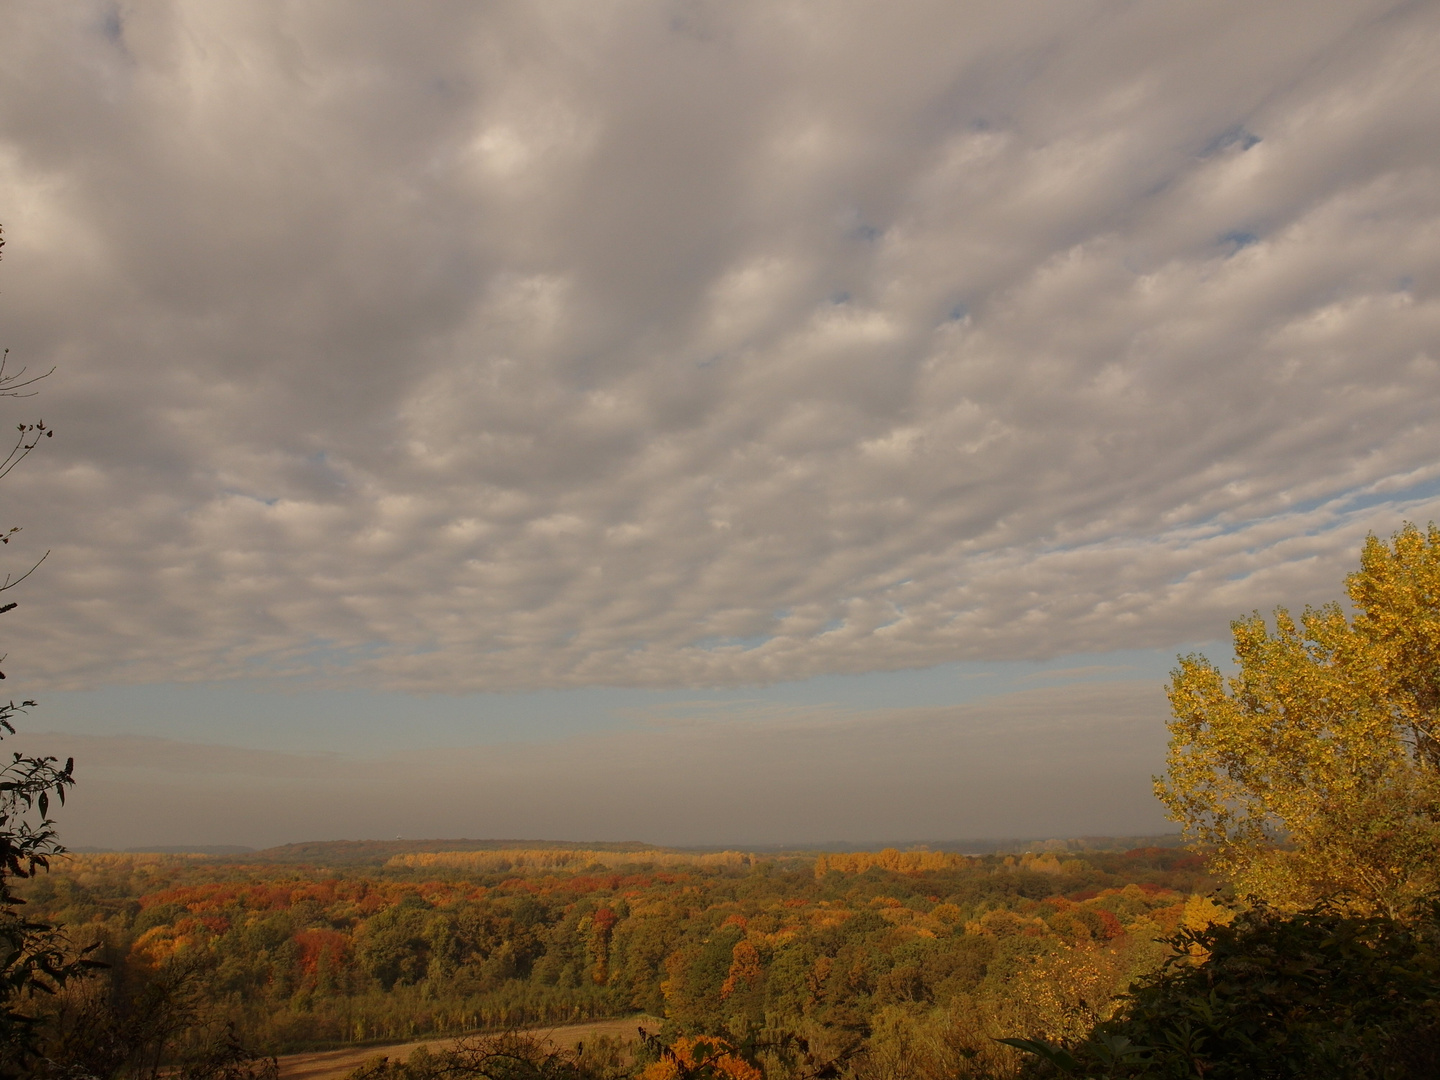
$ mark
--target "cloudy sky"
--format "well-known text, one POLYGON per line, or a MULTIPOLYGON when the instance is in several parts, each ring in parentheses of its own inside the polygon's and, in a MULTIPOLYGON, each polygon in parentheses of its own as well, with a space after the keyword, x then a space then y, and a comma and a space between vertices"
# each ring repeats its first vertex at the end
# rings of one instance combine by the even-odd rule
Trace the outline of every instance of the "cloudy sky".
POLYGON ((56 367, 37 398, 0 402, 7 423, 41 417, 57 431, 0 489, 12 574, 51 551, 7 618, 7 686, 42 700, 22 745, 77 754, 82 782, 61 829, 73 844, 262 843, 341 836, 515 836, 728 843, 1164 831, 1148 780, 1163 765, 1164 674, 1180 650, 1224 657, 1227 620, 1251 609, 1334 599, 1365 535, 1440 514, 1440 5, 1420 2, 612 2, 380 4, 307 0, 36 4, 13 1, 0 40, 0 340, 31 373, 56 367))

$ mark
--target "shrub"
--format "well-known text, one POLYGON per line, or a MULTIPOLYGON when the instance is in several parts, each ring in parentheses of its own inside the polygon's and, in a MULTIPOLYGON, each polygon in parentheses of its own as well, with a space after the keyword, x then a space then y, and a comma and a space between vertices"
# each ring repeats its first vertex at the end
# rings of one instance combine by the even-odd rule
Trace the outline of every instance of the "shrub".
POLYGON ((1132 986, 1115 1018, 1096 1027, 1086 1039, 1067 1046, 1022 1039, 1002 1040, 1036 1055, 1028 1075, 1050 1075, 1254 1080, 1325 1077, 1355 1080, 1400 1080, 1440 1075, 1440 903, 1437 899, 1419 916, 1403 920, 1384 915, 1358 916, 1325 903, 1291 915, 1258 904, 1229 924, 1182 931, 1168 940, 1176 953, 1157 973, 1132 986))

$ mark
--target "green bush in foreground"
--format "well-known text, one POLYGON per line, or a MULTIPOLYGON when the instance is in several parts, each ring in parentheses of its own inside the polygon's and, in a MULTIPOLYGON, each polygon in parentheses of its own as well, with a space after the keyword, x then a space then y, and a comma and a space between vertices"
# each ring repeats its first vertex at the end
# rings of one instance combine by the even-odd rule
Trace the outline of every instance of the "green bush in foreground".
POLYGON ((1036 1040, 1002 1040, 1036 1056, 1024 1071, 1030 1076, 1189 1078, 1220 1080, 1317 1077, 1384 1080, 1440 1076, 1440 900, 1418 917, 1404 921, 1381 915, 1355 916, 1325 904, 1294 914, 1282 914, 1262 905, 1240 915, 1232 924, 1182 932, 1169 939, 1177 954, 1158 972, 1133 987, 1119 1013, 1078 1044, 1063 1046, 1036 1040))

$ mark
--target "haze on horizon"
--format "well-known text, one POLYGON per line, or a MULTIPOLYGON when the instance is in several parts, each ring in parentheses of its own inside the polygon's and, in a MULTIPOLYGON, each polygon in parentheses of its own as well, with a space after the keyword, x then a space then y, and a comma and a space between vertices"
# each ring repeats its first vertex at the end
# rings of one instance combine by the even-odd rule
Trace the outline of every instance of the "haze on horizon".
POLYGON ((5 6, 0 56, 0 343, 33 372, 57 366, 38 399, 2 403, 12 423, 42 415, 58 434, 4 482, 12 567, 52 552, 19 593, 3 648, 15 696, 40 698, 16 747, 76 756, 80 785, 59 826, 73 845, 266 844, 332 837, 504 836, 710 844, 1167 832, 1149 783, 1163 762, 1164 676, 1177 651, 1227 658, 1227 621, 1246 611, 1335 599, 1367 533, 1440 518, 1440 6, 1416 2, 827 4, 611 2, 382 5, 177 0, 5 6))

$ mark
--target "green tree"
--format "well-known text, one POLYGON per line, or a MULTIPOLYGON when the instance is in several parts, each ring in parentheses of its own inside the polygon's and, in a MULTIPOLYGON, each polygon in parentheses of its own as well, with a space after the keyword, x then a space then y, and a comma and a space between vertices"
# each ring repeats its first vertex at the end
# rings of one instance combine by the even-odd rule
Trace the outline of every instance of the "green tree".
POLYGON ((1440 886, 1440 528, 1422 531, 1409 523, 1387 543, 1372 535, 1366 540, 1359 570, 1346 578, 1353 618, 1336 603, 1306 609, 1297 621, 1284 607, 1275 611, 1273 632, 1257 612, 1232 624, 1238 674, 1228 679, 1202 655, 1182 657, 1167 689, 1173 713, 1167 775, 1156 780, 1156 793, 1192 841, 1213 848, 1211 867, 1232 879, 1239 890, 1293 910, 1330 897, 1394 916, 1440 886))
MULTIPOLYGON (((52 798, 63 804, 67 789, 73 785, 73 761, 13 754, 0 770, 0 1076, 22 1076, 30 1069, 40 1044, 42 1021, 37 1012, 37 996, 53 994, 70 980, 96 966, 83 955, 77 955, 59 927, 23 913, 24 900, 16 894, 15 883, 49 867, 49 860, 65 851, 58 841, 50 813, 52 798)), ((42 422, 20 424, 13 446, 0 463, 0 479, 6 475, 52 432, 42 422)), ((27 389, 43 377, 7 371, 8 350, 0 356, 0 397, 22 397, 34 392, 27 389)), ((36 704, 29 699, 17 705, 13 700, 0 704, 0 739, 15 732, 14 718, 36 704)), ((0 584, 1 593, 23 582, 45 556, 16 578, 8 574, 0 584)), ((0 544, 9 544, 19 529, 15 526, 0 535, 0 544)), ((15 610, 16 602, 0 603, 0 614, 15 610)))
POLYGON ((356 955, 362 967, 387 991, 398 985, 414 984, 424 978, 430 966, 432 939, 430 929, 433 918, 429 908, 417 897, 408 897, 400 905, 379 912, 367 921, 358 937, 356 955))
MULTIPOLYGON (((66 789, 73 784, 73 761, 60 765, 54 757, 35 758, 16 753, 0 772, 0 1076, 24 1075, 40 1043, 42 1022, 36 1008, 38 994, 53 994, 68 981, 87 972, 94 965, 82 954, 77 954, 59 926, 27 916, 23 911, 24 900, 15 893, 15 882, 48 868, 50 859, 66 850, 57 841, 49 810, 52 795, 63 802, 66 789)), ((34 702, 10 703, 0 704, 0 728, 13 735, 12 716, 34 702)))

